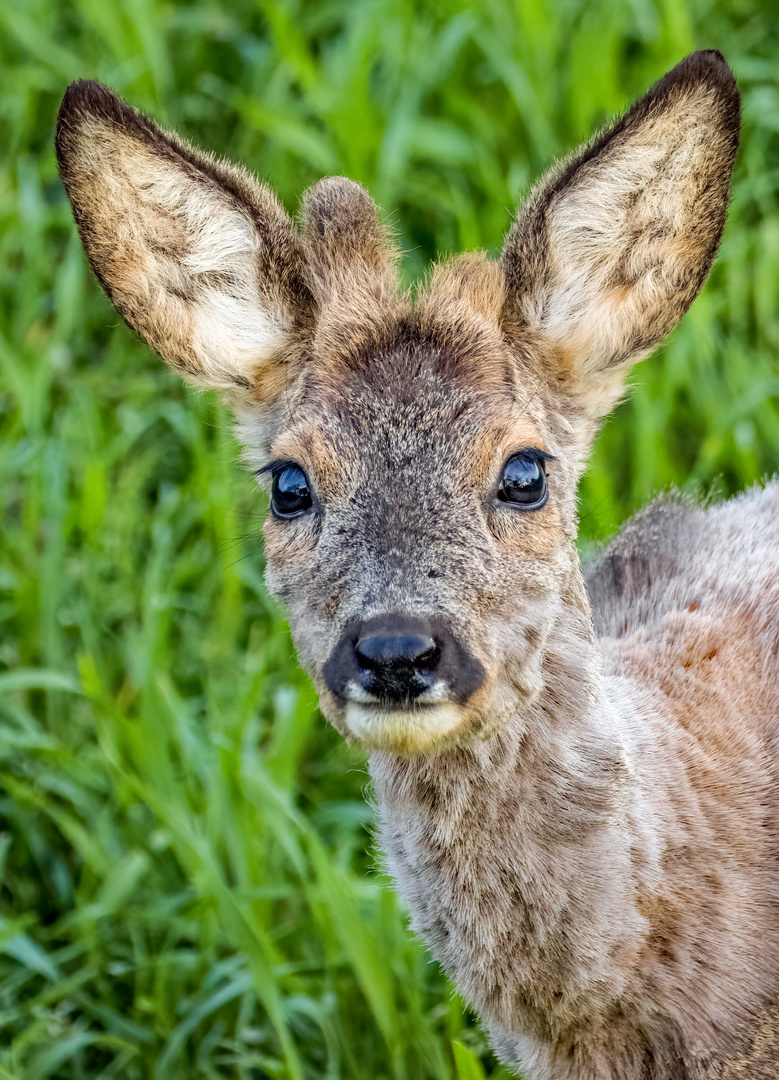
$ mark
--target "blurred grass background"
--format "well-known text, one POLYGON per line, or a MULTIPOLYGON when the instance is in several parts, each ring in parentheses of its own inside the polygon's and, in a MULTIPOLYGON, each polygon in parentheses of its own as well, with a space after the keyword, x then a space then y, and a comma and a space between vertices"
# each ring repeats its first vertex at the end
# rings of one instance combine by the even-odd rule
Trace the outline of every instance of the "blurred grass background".
POLYGON ((399 230, 409 278, 418 277, 438 251, 499 246, 516 202, 536 175, 695 47, 720 47, 736 70, 744 95, 744 138, 721 258, 703 294, 663 352, 638 370, 636 393, 604 430, 583 489, 583 537, 601 540, 659 487, 732 492, 777 469, 779 456, 779 19, 773 2, 700 0, 484 0, 472 6, 448 0, 195 0, 180 5, 154 0, 1 0, 0 9, 0 497, 0 1075, 4 1080, 228 1077, 309 1080, 469 1080, 502 1076, 471 1018, 407 930, 399 904, 375 864, 364 765, 318 717, 313 693, 298 669, 284 619, 264 593, 258 531, 264 507, 238 466, 228 418, 214 398, 187 391, 120 322, 88 272, 55 169, 51 140, 58 103, 70 79, 95 76, 200 144, 243 161, 274 184, 291 210, 303 189, 323 174, 345 172, 368 186, 399 230))

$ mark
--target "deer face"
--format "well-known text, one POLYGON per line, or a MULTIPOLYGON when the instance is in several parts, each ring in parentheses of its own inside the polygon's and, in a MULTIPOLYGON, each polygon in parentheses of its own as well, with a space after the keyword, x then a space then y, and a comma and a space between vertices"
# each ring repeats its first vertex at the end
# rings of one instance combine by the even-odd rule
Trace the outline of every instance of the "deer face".
POLYGON ((365 190, 345 179, 323 180, 306 195, 298 230, 269 190, 240 169, 213 160, 133 111, 96 83, 73 84, 61 109, 57 146, 60 167, 87 253, 109 295, 130 324, 193 382, 226 390, 237 414, 247 457, 271 492, 271 510, 264 528, 269 588, 287 604, 299 656, 317 685, 323 710, 339 730, 369 746, 410 755, 490 736, 507 717, 524 713, 542 690, 544 645, 564 603, 585 607, 574 546, 576 484, 599 420, 618 401, 629 365, 649 352, 684 313, 706 277, 721 236, 738 133, 738 100, 732 75, 718 53, 698 53, 681 63, 608 131, 551 174, 530 197, 508 236, 500 263, 469 255, 438 267, 414 303, 398 289, 394 249, 365 190))
POLYGON ((575 483, 530 366, 522 368, 495 334, 478 328, 475 318, 459 353, 452 333, 408 313, 384 346, 366 342, 365 363, 335 378, 314 377, 301 394, 293 423, 272 440, 264 477, 271 488, 272 508, 264 526, 268 586, 287 604, 299 657, 316 683, 324 713, 340 730, 369 746, 412 753, 489 733, 505 715, 522 709, 538 695, 544 642, 575 565, 572 493, 575 483))

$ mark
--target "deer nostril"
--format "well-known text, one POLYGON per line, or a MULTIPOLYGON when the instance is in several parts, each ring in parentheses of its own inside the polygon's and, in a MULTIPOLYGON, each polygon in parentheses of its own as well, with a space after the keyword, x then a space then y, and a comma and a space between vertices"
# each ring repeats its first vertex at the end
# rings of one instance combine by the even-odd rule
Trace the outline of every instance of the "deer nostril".
POLYGON ((413 671, 430 671, 435 668, 440 657, 440 649, 433 638, 425 635, 403 634, 392 635, 382 634, 372 634, 360 638, 355 645, 355 652, 360 666, 371 671, 407 669, 413 671))

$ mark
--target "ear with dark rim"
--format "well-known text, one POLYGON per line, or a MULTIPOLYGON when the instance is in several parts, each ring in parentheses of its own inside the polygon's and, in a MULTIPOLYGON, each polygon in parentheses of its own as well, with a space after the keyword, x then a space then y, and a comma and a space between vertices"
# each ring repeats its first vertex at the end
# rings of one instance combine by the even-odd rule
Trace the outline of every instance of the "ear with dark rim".
POLYGON ((520 212, 506 240, 501 261, 508 286, 504 322, 508 332, 534 336, 547 348, 552 378, 594 419, 608 412, 618 400, 629 363, 647 355, 677 323, 697 295, 713 263, 721 239, 729 198, 729 184, 739 138, 740 106, 734 76, 720 53, 706 50, 685 58, 611 127, 544 178, 520 212))
POLYGON ((59 113, 56 145, 59 168, 89 261, 108 295, 125 319, 158 353, 192 381, 206 387, 254 391, 299 332, 312 324, 314 302, 304 278, 301 242, 295 226, 272 191, 241 168, 218 160, 157 127, 151 120, 121 102, 112 91, 96 82, 80 81, 69 86, 59 113))

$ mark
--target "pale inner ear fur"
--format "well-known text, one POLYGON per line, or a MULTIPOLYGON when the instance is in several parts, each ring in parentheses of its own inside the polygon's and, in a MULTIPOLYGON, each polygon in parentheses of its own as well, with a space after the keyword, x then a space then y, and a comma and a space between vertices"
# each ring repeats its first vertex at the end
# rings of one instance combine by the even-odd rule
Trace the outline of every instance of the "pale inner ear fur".
POLYGON ((273 193, 240 168, 219 162, 159 129, 96 84, 75 84, 63 103, 58 134, 60 168, 88 256, 105 289, 130 325, 164 358, 195 383, 210 388, 249 390, 290 341, 311 298, 302 282, 300 243, 296 230, 273 193))
POLYGON ((615 378, 614 368, 645 357, 681 318, 700 289, 716 255, 726 215, 729 184, 738 139, 739 107, 734 78, 719 53, 695 54, 672 71, 611 128, 555 170, 536 189, 507 237, 502 259, 508 285, 508 320, 540 336, 557 357, 559 376, 585 397, 591 410, 601 415, 613 406, 620 393, 624 372, 615 378))

